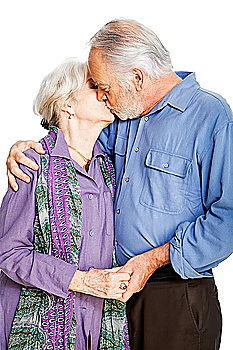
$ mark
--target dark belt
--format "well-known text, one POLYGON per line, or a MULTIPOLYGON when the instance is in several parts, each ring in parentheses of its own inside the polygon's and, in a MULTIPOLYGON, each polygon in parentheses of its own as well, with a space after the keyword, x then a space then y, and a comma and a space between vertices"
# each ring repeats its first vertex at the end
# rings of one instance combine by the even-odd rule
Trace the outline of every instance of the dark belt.
MULTIPOLYGON (((150 277, 147 282, 159 281, 164 280, 182 280, 182 277, 178 274, 176 273, 171 264, 166 264, 168 265, 165 265, 156 270, 150 277)), ((207 272, 212 273, 212 270, 208 270, 207 272)))

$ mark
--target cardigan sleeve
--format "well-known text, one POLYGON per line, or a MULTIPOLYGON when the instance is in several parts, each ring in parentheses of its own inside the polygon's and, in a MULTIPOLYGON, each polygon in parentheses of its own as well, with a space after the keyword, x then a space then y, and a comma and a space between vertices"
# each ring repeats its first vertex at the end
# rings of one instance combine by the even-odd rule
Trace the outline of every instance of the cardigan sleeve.
MULTIPOLYGON (((65 298, 69 292, 68 288, 74 274, 78 267, 68 263, 51 255, 40 253, 34 250, 33 240, 34 238, 33 230, 35 217, 35 209, 36 203, 35 190, 40 170, 36 171, 20 164, 21 169, 32 179, 28 184, 18 179, 19 190, 15 192, 9 187, 3 199, 0 211, 0 268, 9 278, 18 283, 25 286, 33 287, 47 291, 49 293, 65 298)), ((33 150, 29 150, 24 153, 30 158, 35 161, 40 166, 40 155, 33 150)))

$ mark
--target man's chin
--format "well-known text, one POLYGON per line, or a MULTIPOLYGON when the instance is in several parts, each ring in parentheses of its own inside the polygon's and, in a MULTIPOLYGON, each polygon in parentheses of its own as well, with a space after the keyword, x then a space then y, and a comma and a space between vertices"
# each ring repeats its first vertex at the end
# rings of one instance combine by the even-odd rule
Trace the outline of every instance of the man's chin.
POLYGON ((134 119, 140 118, 139 117, 139 115, 128 115, 127 113, 127 115, 119 113, 117 114, 116 112, 115 114, 120 120, 125 121, 129 119, 129 120, 134 119))
POLYGON ((119 118, 119 119, 124 121, 128 119, 131 119, 128 114, 123 113, 115 111, 112 110, 112 113, 119 118))

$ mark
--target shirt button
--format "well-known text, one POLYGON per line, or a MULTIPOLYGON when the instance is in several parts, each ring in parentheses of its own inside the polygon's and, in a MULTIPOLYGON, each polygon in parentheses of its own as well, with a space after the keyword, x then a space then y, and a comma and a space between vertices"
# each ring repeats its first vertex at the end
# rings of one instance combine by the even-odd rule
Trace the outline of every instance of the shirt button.
POLYGON ((150 119, 147 117, 145 117, 144 120, 147 121, 150 119))
POLYGON ((90 230, 89 233, 90 236, 93 236, 94 234, 93 230, 90 230))
POLYGON ((170 166, 168 165, 170 164, 167 163, 163 164, 164 169, 165 168, 168 168, 170 166))
POLYGON ((94 270, 96 268, 92 266, 88 268, 89 272, 91 270, 94 270))
POLYGON ((133 150, 136 152, 140 151, 139 150, 139 148, 137 147, 133 150))
POLYGON ((118 244, 118 243, 115 239, 114 245, 117 246, 118 244))
POLYGON ((129 178, 127 176, 125 179, 125 182, 129 182, 129 178))
POLYGON ((118 214, 120 214, 120 209, 117 209, 116 212, 118 214))
POLYGON ((90 200, 93 199, 93 194, 89 194, 88 197, 90 200))

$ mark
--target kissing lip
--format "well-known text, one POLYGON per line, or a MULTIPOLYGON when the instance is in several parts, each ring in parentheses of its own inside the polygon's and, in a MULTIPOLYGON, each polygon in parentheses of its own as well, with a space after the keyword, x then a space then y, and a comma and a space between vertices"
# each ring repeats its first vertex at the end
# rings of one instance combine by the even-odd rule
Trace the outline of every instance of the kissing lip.
POLYGON ((114 113, 114 111, 111 107, 106 104, 107 109, 110 110, 111 113, 114 113))

